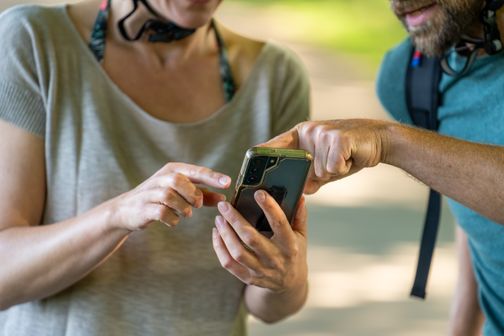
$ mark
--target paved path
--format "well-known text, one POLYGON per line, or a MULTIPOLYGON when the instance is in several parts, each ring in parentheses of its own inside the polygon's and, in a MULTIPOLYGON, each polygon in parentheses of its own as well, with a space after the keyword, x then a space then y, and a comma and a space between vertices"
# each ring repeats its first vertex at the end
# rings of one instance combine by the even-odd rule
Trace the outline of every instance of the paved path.
MULTIPOLYGON (((405 335, 445 335, 449 302, 454 282, 455 268, 453 249, 453 220, 445 207, 441 236, 429 285, 429 296, 426 303, 408 299, 417 253, 417 244, 428 189, 393 167, 381 166, 326 187, 315 196, 309 198, 310 210, 310 244, 309 248, 311 293, 307 306, 303 311, 286 322, 273 327, 265 326, 257 322, 252 322, 252 335, 320 336, 325 335, 405 335)), ((227 2, 219 12, 223 22, 247 35, 264 39, 272 39, 288 46, 298 53, 308 69, 313 89, 313 118, 318 119, 359 118, 388 118, 375 97, 373 79, 349 58, 332 54, 297 39, 284 23, 288 21, 288 13, 277 13, 267 8, 246 7, 227 2)))
MULTIPOLYGON (((449 301, 454 282, 455 266, 453 252, 453 221, 445 210, 439 248, 436 253, 427 302, 419 302, 408 298, 417 252, 417 246, 427 189, 397 169, 381 166, 326 187, 315 196, 309 198, 310 224, 310 244, 309 249, 311 290, 307 306, 297 315, 278 325, 266 326, 256 321, 251 320, 251 335, 319 336, 332 335, 383 335, 392 336, 445 335, 449 301)), ((288 28, 288 13, 278 13, 267 8, 259 9, 226 0, 218 15, 225 24, 249 36, 274 40, 291 48, 300 55, 309 72, 313 90, 313 117, 317 119, 352 118, 361 117, 388 118, 375 98, 373 79, 349 58, 332 54, 299 40, 288 28)), ((1 0, 0 9, 19 2, 11 0, 1 0)), ((58 1, 47 0, 41 2, 54 3, 58 1)))

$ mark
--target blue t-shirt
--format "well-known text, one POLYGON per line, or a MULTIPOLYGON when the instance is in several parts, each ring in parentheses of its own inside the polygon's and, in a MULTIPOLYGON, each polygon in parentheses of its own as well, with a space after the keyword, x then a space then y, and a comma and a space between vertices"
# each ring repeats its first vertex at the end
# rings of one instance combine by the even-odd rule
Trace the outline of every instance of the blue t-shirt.
MULTIPOLYGON (((480 143, 504 145, 504 75, 504 53, 499 55, 480 57, 475 63, 468 74, 459 79, 443 74, 440 87, 443 99, 437 114, 440 122, 439 132, 445 135, 480 143)), ((450 206, 459 224, 467 234, 475 273, 479 286, 479 295, 480 303, 486 317, 484 328, 484 335, 504 335, 504 225, 500 225, 453 200, 449 200, 450 206)), ((397 121, 411 124, 411 119, 407 111, 405 87, 407 65, 410 61, 411 49, 410 41, 406 40, 386 55, 378 78, 377 87, 378 95, 384 107, 397 121)), ((449 62, 457 68, 461 68, 466 59, 454 53, 449 62)))

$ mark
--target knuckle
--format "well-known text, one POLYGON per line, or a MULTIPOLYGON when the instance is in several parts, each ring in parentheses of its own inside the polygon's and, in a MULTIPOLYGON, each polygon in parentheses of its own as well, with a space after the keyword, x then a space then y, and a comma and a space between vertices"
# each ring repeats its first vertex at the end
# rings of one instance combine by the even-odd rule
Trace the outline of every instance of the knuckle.
POLYGON ((291 260, 296 259, 299 255, 300 251, 299 246, 296 244, 292 244, 288 249, 287 253, 286 254, 290 261, 291 260))
POLYGON ((198 175, 202 176, 205 175, 215 174, 210 168, 204 167, 199 167, 197 170, 198 175))
POLYGON ((175 187, 179 187, 186 183, 187 179, 184 175, 179 173, 176 173, 172 175, 172 182, 175 187))
POLYGON ((283 290, 281 289, 287 288, 288 284, 286 277, 280 276, 279 277, 276 282, 277 282, 277 284, 276 289, 279 290, 283 290))
POLYGON ((332 136, 333 138, 334 132, 330 132, 326 125, 322 125, 317 129, 319 136, 319 138, 323 140, 327 140, 331 139, 332 136))
POLYGON ((173 213, 173 210, 165 206, 160 206, 158 209, 158 219, 168 223, 171 225, 175 225, 179 224, 180 220, 178 216, 173 213))
POLYGON ((198 175, 198 167, 192 166, 189 169, 189 176, 190 176, 194 177, 198 175))
POLYGON ((271 268, 276 272, 274 273, 281 272, 283 269, 283 261, 278 258, 273 258, 270 262, 270 263, 271 268))
POLYGON ((203 191, 195 187, 194 190, 192 197, 194 198, 194 201, 200 200, 204 198, 204 196, 203 191))
POLYGON ((170 203, 174 201, 176 197, 176 194, 174 190, 170 188, 167 188, 162 191, 162 200, 166 201, 166 202, 170 203))
POLYGON ((246 251, 245 253, 244 249, 236 249, 238 250, 234 251, 233 255, 234 261, 235 259, 238 263, 242 264, 247 261, 246 251))
POLYGON ((242 235, 242 240, 245 244, 246 245, 252 249, 254 249, 258 247, 259 243, 258 239, 254 234, 247 232, 242 235))
POLYGON ((277 228, 282 226, 283 224, 283 223, 282 219, 278 218, 274 218, 273 220, 269 221, 270 226, 275 227, 277 228))
POLYGON ((251 272, 253 277, 254 278, 258 280, 261 280, 266 278, 266 273, 261 270, 254 270, 251 272))
POLYGON ((273 211, 273 210, 278 203, 277 202, 268 192, 267 195, 263 203, 263 207, 266 211, 270 212, 273 211))
POLYGON ((164 219, 163 218, 167 215, 166 211, 166 207, 162 205, 160 205, 157 207, 156 214, 156 220, 164 219))
POLYGON ((316 126, 315 124, 313 131, 317 136, 319 139, 326 133, 325 130, 325 125, 321 124, 317 124, 316 126))
POLYGON ((230 223, 232 227, 237 227, 241 225, 240 221, 237 215, 230 211, 226 215, 226 220, 230 223))
POLYGON ((173 214, 171 221, 170 219, 170 224, 175 226, 179 224, 180 222, 180 218, 178 216, 174 215, 173 214))
POLYGON ((183 213, 185 217, 187 217, 191 215, 192 211, 192 207, 190 206, 185 206, 183 210, 183 213))
POLYGON ((339 162, 339 163, 337 167, 337 173, 340 175, 345 175, 348 171, 347 167, 346 166, 344 161, 343 161, 339 162))
POLYGON ((300 135, 303 137, 309 137, 313 136, 316 130, 316 124, 312 122, 305 122, 300 129, 300 135))
POLYGON ((224 268, 229 270, 232 266, 233 264, 232 259, 228 257, 223 257, 220 261, 221 266, 224 268))

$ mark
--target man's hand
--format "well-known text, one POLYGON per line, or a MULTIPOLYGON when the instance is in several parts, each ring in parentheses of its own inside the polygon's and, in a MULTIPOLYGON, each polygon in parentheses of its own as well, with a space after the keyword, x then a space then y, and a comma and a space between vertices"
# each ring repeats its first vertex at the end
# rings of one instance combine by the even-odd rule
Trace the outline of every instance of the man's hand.
POLYGON ((393 123, 384 121, 361 119, 353 119, 349 120, 315 121, 302 123, 262 145, 266 147, 289 148, 301 148, 313 154, 314 162, 304 193, 310 194, 314 193, 325 184, 353 174, 366 167, 373 167, 382 162, 386 154, 387 142, 386 131, 388 126, 393 123))

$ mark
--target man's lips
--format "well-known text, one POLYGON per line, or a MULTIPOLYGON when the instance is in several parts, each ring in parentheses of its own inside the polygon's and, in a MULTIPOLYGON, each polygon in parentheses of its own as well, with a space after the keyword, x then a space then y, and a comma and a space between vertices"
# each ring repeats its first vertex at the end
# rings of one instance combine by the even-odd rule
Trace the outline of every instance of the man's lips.
POLYGON ((435 5, 437 3, 433 1, 427 3, 420 4, 416 3, 411 3, 414 1, 408 1, 406 4, 400 1, 393 1, 393 6, 392 6, 397 16, 402 17, 416 13, 426 9, 435 5))
POLYGON ((435 3, 430 5, 419 8, 405 13, 404 17, 407 24, 409 28, 413 28, 418 27, 424 24, 431 18, 438 6, 435 3))

